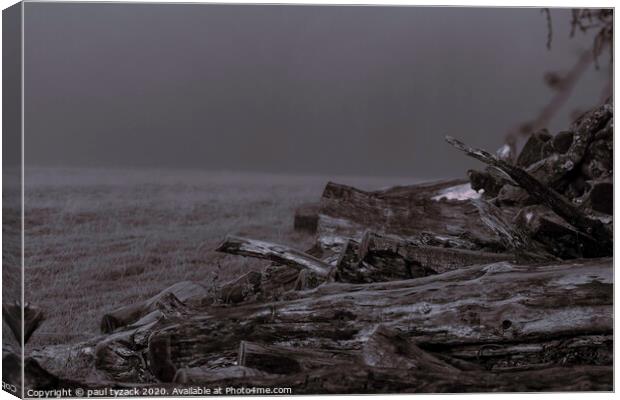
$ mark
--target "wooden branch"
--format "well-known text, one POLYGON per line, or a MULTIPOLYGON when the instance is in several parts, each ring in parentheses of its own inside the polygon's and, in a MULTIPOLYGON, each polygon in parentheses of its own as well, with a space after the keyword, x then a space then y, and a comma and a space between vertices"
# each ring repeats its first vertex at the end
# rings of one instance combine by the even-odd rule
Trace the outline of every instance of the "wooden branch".
POLYGON ((463 143, 449 136, 445 139, 450 144, 474 158, 499 169, 508 175, 534 198, 538 202, 547 206, 566 221, 581 231, 592 236, 601 242, 602 247, 606 249, 606 253, 600 256, 611 255, 613 248, 613 236, 611 231, 603 224, 598 220, 590 218, 563 196, 544 184, 524 170, 499 159, 485 151, 468 147, 463 143))
POLYGON ((223 243, 218 246, 216 251, 236 255, 253 257, 272 261, 278 264, 285 265, 299 269, 308 269, 320 276, 326 277, 332 267, 321 260, 301 251, 286 246, 263 241, 256 240, 233 236, 227 236, 223 243))

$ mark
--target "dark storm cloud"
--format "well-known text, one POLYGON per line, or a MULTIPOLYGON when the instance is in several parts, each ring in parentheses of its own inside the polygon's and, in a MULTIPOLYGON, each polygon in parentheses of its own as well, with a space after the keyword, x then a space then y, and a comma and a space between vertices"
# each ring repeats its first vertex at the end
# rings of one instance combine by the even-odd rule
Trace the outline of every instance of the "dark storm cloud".
MULTIPOLYGON (((568 39, 568 12, 554 10, 554 39, 552 51, 545 49, 547 31, 544 16, 536 9, 426 8, 404 7, 349 7, 102 4, 53 4, 29 3, 25 11, 26 40, 26 163, 32 165, 146 166, 342 174, 399 175, 420 177, 461 176, 471 162, 442 142, 446 133, 487 148, 498 148, 507 129, 533 116, 553 95, 542 83, 542 74, 549 69, 569 69, 580 50, 590 44, 590 38, 568 39)), ((605 75, 592 69, 577 87, 574 98, 553 124, 554 130, 566 126, 570 109, 597 102, 605 75)))

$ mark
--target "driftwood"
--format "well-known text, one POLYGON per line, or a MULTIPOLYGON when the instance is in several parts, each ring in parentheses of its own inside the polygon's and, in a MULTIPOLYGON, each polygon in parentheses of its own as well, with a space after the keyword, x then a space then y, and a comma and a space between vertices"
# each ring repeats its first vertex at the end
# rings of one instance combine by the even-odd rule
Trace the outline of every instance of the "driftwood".
POLYGON ((173 362, 182 364, 184 357, 200 354, 206 359, 228 348, 235 350, 241 340, 255 341, 259 339, 293 345, 297 343, 308 347, 337 348, 355 347, 364 341, 364 332, 380 323, 389 328, 408 332, 421 345, 452 345, 470 343, 501 343, 538 340, 569 334, 574 335, 611 334, 612 273, 610 259, 579 263, 563 263, 546 266, 517 266, 506 262, 473 267, 415 280, 349 286, 340 284, 322 285, 309 295, 303 292, 291 292, 291 300, 268 304, 243 306, 221 310, 211 309, 206 316, 192 321, 185 321, 154 333, 151 339, 161 334, 175 332, 172 344, 173 362), (192 338, 191 345, 185 341, 183 337, 192 338), (478 293, 484 293, 484 300, 480 299, 478 293), (566 304, 565 298, 571 298, 570 304, 566 304))
MULTIPOLYGON (((271 263, 259 271, 250 271, 210 292, 190 282, 179 283, 146 301, 109 312, 102 321, 102 336, 74 345, 57 345, 31 351, 28 359, 30 376, 40 375, 41 387, 71 384, 75 378, 83 388, 96 384, 124 386, 147 385, 178 387, 214 384, 224 387, 291 387, 294 394, 343 393, 613 390, 613 274, 611 254, 611 217, 609 201, 613 189, 610 146, 613 128, 610 105, 587 114, 567 132, 554 136, 542 131, 533 136, 516 160, 501 152, 498 157, 448 138, 451 144, 489 165, 484 172, 469 171, 470 183, 463 180, 442 181, 369 192, 329 182, 317 208, 297 211, 294 228, 316 233, 316 245, 305 251, 269 242, 230 236, 216 249, 220 252, 263 259, 271 263), (88 365, 79 377, 67 377, 65 365, 88 365)), ((17 354, 3 349, 3 358, 17 354)))
POLYGON ((358 356, 355 352, 332 351, 321 351, 316 353, 298 348, 271 346, 243 342, 239 354, 239 367, 226 367, 218 371, 195 368, 188 369, 177 382, 198 384, 212 381, 215 374, 218 382, 232 387, 251 386, 264 387, 281 386, 293 388, 295 394, 314 393, 334 393, 431 392, 523 391, 586 390, 609 390, 612 384, 613 375, 611 366, 575 365, 560 367, 546 367, 534 370, 517 370, 498 373, 480 368, 467 371, 461 370, 421 349, 403 335, 379 326, 368 340, 358 356))
MULTIPOLYGON (((469 267, 437 275, 411 280, 360 285, 330 283, 308 292, 289 292, 286 299, 276 302, 223 307, 213 306, 181 318, 168 318, 145 328, 144 334, 129 333, 99 344, 96 356, 98 368, 118 380, 147 382, 151 379, 173 380, 179 369, 209 366, 213 369, 232 367, 238 362, 240 342, 252 342, 267 346, 282 346, 317 351, 317 359, 325 358, 325 352, 349 352, 363 358, 363 350, 379 325, 391 331, 399 332, 432 357, 459 368, 469 363, 485 369, 497 369, 511 361, 521 369, 540 368, 543 359, 545 367, 597 365, 608 365, 612 355, 609 341, 599 339, 612 334, 612 275, 611 259, 556 263, 548 265, 516 265, 505 262, 469 267), (571 341, 552 342, 557 337, 577 340, 579 352, 571 341), (145 349, 150 363, 144 368, 140 355, 145 349), (548 348, 559 348, 551 354, 563 354, 567 357, 550 356, 548 348), (503 350, 512 356, 506 357, 495 356, 503 350)), ((309 360, 302 365, 314 365, 309 360)))
POLYGON ((359 361, 359 356, 353 352, 347 351, 308 349, 281 346, 267 345, 256 343, 242 341, 239 347, 237 365, 262 371, 269 374, 273 374, 288 375, 303 371, 307 371, 339 365, 355 363, 359 361))
MULTIPOLYGON (((266 303, 242 303, 233 307, 197 302, 185 306, 171 293, 161 297, 157 311, 163 315, 148 314, 124 330, 103 338, 97 344, 65 352, 64 357, 83 357, 91 353, 98 373, 117 384, 171 382, 177 385, 215 382, 229 386, 270 385, 292 387, 296 393, 365 393, 387 391, 410 391, 429 392, 495 390, 607 390, 611 389, 612 337, 612 259, 595 259, 587 261, 567 261, 544 265, 518 265, 505 261, 484 265, 475 265, 417 279, 363 284, 328 283, 308 291, 288 291, 279 300, 266 303)), ((364 245, 350 248, 356 257, 376 251, 394 251, 393 243, 380 241, 383 237, 369 233, 364 245)), ((60 370, 59 382, 68 382, 60 370)), ((55 364, 62 364, 56 353, 55 364)), ((448 252, 464 250, 445 248, 448 252)))
POLYGON ((349 238, 360 241, 365 231, 370 230, 383 234, 397 235, 407 239, 432 245, 433 241, 449 247, 483 250, 504 250, 496 235, 481 222, 476 207, 466 198, 453 195, 463 191, 474 198, 478 196, 463 179, 445 181, 398 187, 380 191, 368 192, 344 185, 329 182, 322 195, 317 234, 317 242, 324 249, 331 249, 338 253, 349 238))
POLYGON ((470 156, 495 167, 504 172, 535 199, 540 203, 548 207, 570 224, 579 230, 595 238, 600 244, 600 256, 611 255, 613 248, 613 234, 605 225, 598 220, 590 217, 585 214, 564 197, 551 188, 540 181, 526 171, 497 158, 486 151, 468 147, 461 142, 451 137, 445 139, 456 148, 463 151, 470 156))
POLYGON ((392 254, 397 255, 408 261, 410 263, 432 271, 432 273, 438 274, 458 268, 476 264, 487 264, 499 261, 517 261, 517 257, 511 254, 497 253, 492 253, 455 248, 448 248, 433 246, 426 246, 394 237, 384 236, 368 231, 363 237, 359 251, 359 257, 362 261, 369 257, 379 257, 392 254))
MULTIPOLYGON (((414 241, 391 236, 380 235, 367 230, 362 236, 361 244, 351 239, 342 248, 334 267, 308 254, 289 247, 267 242, 234 237, 230 237, 216 250, 228 253, 268 259, 294 268, 299 273, 278 271, 279 277, 287 277, 289 284, 294 278, 296 283, 292 286, 283 282, 279 285, 280 289, 301 290, 316 287, 327 275, 337 281, 349 283, 366 283, 408 279, 446 272, 461 267, 498 261, 519 261, 520 257, 513 254, 491 253, 454 248, 425 245, 420 239, 414 241), (317 275, 318 279, 309 283, 313 275, 317 275), (318 269, 321 273, 315 274, 318 269)), ((220 299, 226 303, 239 303, 250 299, 260 293, 267 294, 271 291, 276 291, 277 287, 265 285, 264 273, 252 271, 225 285, 220 290, 220 299)), ((270 276, 269 282, 275 283, 274 276, 270 276)))
POLYGON ((421 349, 408 337, 396 331, 387 329, 383 325, 379 325, 364 344, 362 351, 363 363, 371 367, 403 369, 410 370, 415 369, 448 374, 457 373, 459 369, 421 349))
POLYGON ((233 236, 229 236, 217 247, 216 251, 232 254, 259 258, 269 260, 282 265, 287 265, 299 269, 307 269, 320 276, 327 276, 331 270, 331 266, 323 261, 308 254, 289 247, 272 243, 233 236))
POLYGON ((455 248, 422 245, 419 241, 413 241, 394 236, 382 235, 367 230, 362 237, 361 244, 349 239, 341 251, 341 255, 335 267, 335 280, 340 282, 363 283, 408 279, 447 272, 459 268, 476 264, 486 264, 498 261, 518 261, 518 257, 512 254, 492 253, 455 248))

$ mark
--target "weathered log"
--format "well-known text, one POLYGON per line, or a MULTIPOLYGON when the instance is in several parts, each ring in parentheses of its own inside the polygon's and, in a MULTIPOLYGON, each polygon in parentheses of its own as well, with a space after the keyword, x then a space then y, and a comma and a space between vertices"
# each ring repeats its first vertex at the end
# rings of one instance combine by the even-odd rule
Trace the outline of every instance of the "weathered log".
POLYGON ((338 254, 348 239, 360 241, 365 231, 370 230, 383 234, 397 235, 415 241, 427 240, 432 237, 450 247, 484 250, 504 250, 494 233, 481 222, 475 207, 469 200, 470 197, 479 197, 464 180, 451 180, 438 182, 391 188, 386 190, 369 192, 331 182, 327 184, 322 196, 317 235, 317 240, 323 249, 332 250, 338 254))
POLYGON ((125 326, 125 330, 118 331, 102 338, 94 339, 94 344, 89 342, 80 344, 78 348, 60 355, 61 359, 71 359, 75 362, 75 357, 83 358, 84 355, 92 354, 95 366, 99 374, 106 376, 107 380, 115 382, 150 382, 159 377, 168 376, 170 367, 175 365, 163 365, 169 358, 167 337, 152 339, 150 334, 158 327, 164 326, 174 321, 189 319, 188 310, 190 304, 194 306, 203 303, 202 301, 182 303, 171 292, 167 294, 154 303, 155 310, 144 316, 137 321, 125 326), (170 307, 161 303, 169 303, 182 306, 180 307, 170 307), (144 354, 147 348, 151 349, 151 354, 144 354), (143 349, 137 353, 136 349, 143 349))
MULTIPOLYGON (((459 268, 476 264, 487 264, 500 261, 518 261, 518 257, 509 253, 492 253, 454 248, 448 248, 433 246, 428 246, 397 237, 377 234, 368 230, 363 237, 358 252, 358 260, 374 266, 376 268, 381 267, 388 270, 383 274, 387 274, 392 266, 404 265, 406 270, 401 273, 403 279, 425 276, 433 274, 439 274, 459 268)), ((374 280, 367 279, 360 281, 371 282, 374 280)), ((392 279, 382 279, 386 281, 392 279)), ((378 279, 373 281, 382 281, 378 279)))
MULTIPOLYGON (((396 237, 388 237, 367 231, 362 238, 361 246, 353 240, 348 240, 328 277, 340 282, 355 283, 365 283, 407 279, 441 273, 464 266, 502 261, 518 261, 519 257, 509 254, 489 253, 424 245, 420 237, 416 242, 396 237)), ((227 303, 238 303, 249 299, 261 292, 262 273, 251 272, 227 284, 220 291, 220 297, 227 303)), ((324 280, 309 269, 299 271, 294 290, 304 290, 316 287, 324 280)), ((255 241, 244 239, 248 243, 255 243, 255 241)), ((273 248, 283 246, 268 244, 273 248)))
MULTIPOLYGON (((297 346, 326 350, 360 350, 378 324, 410 336, 421 348, 441 347, 441 353, 449 353, 448 349, 466 345, 540 344, 553 338, 593 335, 610 335, 612 331, 612 274, 611 259, 592 260, 531 266, 503 262, 484 266, 475 266, 419 279, 363 285, 326 284, 309 292, 289 292, 287 300, 265 304, 252 304, 233 307, 211 307, 193 317, 167 321, 150 329, 152 341, 159 336, 170 337, 170 361, 178 368, 219 363, 222 367, 235 365, 239 344, 242 340, 273 345, 297 346)), ((590 351, 599 351, 602 345, 591 342, 590 351)), ((128 366, 116 362, 116 374, 128 366)), ((580 358, 574 364, 588 364, 588 358, 580 358)), ((551 365, 562 365, 561 360, 552 360, 551 365)), ((124 358, 136 357, 130 352, 124 358)), ((527 346, 522 346, 522 352, 527 352, 527 346)), ((133 342, 133 349, 141 348, 133 342)))
POLYGON ((151 321, 145 316, 130 329, 107 337, 96 346, 93 355, 97 370, 118 382, 176 381, 181 382, 256 383, 279 382, 300 392, 317 389, 297 380, 302 376, 315 376, 336 392, 360 391, 361 376, 385 376, 390 382, 389 390, 405 387, 432 391, 463 390, 475 381, 486 382, 483 390, 499 390, 502 381, 506 390, 525 388, 609 388, 612 324, 612 277, 611 258, 543 265, 515 265, 504 262, 483 266, 473 266, 434 276, 404 281, 358 285, 331 283, 306 292, 287 292, 286 299, 266 304, 245 304, 233 307, 192 305, 192 313, 174 309, 168 316, 151 321), (260 346, 283 346, 307 357, 299 373, 274 378, 272 373, 253 368, 235 368, 239 360, 239 344, 249 340, 260 346), (437 381, 437 374, 422 371, 412 375, 404 369, 386 367, 397 356, 379 357, 389 351, 398 351, 412 367, 427 357, 466 371, 455 373, 455 380, 437 381), (566 366, 560 370, 574 379, 576 370, 588 375, 575 386, 573 380, 560 380, 548 386, 517 382, 520 376, 536 377, 541 367, 558 377, 557 366, 566 366), (357 354, 367 358, 369 366, 343 361, 333 368, 312 360, 313 351, 319 359, 333 353, 354 359, 357 354), (344 386, 336 386, 326 372, 338 370, 359 371, 359 376, 344 386), (396 340, 390 339, 387 347, 376 343, 378 325, 397 333, 396 340), (480 373, 486 369, 503 372, 499 374, 480 373))
MULTIPOLYGON (((136 349, 144 349, 148 347, 148 341, 144 342, 136 343, 135 335, 139 328, 112 334, 100 341, 94 348, 94 365, 96 369, 110 380, 120 382, 148 382, 153 380, 153 374, 147 366, 142 351, 136 352, 136 349)), ((154 322, 149 325, 151 328, 157 323, 154 322)), ((152 332, 149 330, 147 336, 152 332)))
POLYGON ((532 196, 538 202, 548 207, 570 224, 579 230, 587 234, 592 236, 601 243, 602 252, 600 256, 612 255, 613 247, 613 234, 605 225, 598 220, 589 217, 576 207, 568 200, 557 192, 540 181, 521 168, 511 165, 497 158, 485 151, 468 147, 461 142, 451 137, 446 137, 446 140, 452 145, 470 156, 483 162, 497 167, 508 175, 532 196))
POLYGON ((299 269, 308 269, 320 276, 327 277, 332 267, 321 260, 301 251, 286 246, 263 241, 256 240, 233 236, 227 236, 223 243, 218 246, 216 251, 231 254, 258 258, 272 261, 278 264, 290 266, 299 269))
POLYGON ((438 359, 429 353, 422 350, 410 339, 396 331, 385 328, 383 325, 379 325, 365 343, 362 351, 364 363, 370 367, 404 369, 409 370, 413 369, 451 374, 459 371, 457 368, 438 359))
POLYGON ((329 367, 341 364, 349 364, 359 362, 359 354, 352 352, 333 350, 329 351, 317 349, 308 349, 269 345, 242 341, 239 348, 237 364, 246 367, 272 374, 287 375, 298 373, 298 372, 329 367))
POLYGON ((185 302, 192 299, 201 299, 207 296, 207 289, 200 285, 190 281, 183 281, 175 284, 143 302, 122 307, 105 314, 102 319, 101 324, 101 333, 110 333, 119 328, 130 325, 151 312, 157 310, 157 303, 171 292, 180 302, 185 302))
POLYGON ((498 371, 512 371, 548 368, 554 365, 571 366, 583 364, 594 365, 613 365, 613 335, 579 335, 572 337, 553 338, 539 342, 525 343, 483 344, 472 344, 448 348, 429 346, 424 349, 433 352, 438 352, 442 356, 449 356, 448 363, 452 363, 456 360, 461 360, 480 365, 485 370, 498 371))
MULTIPOLYGON (((611 367, 575 365, 568 363, 562 368, 549 368, 553 363, 546 362, 536 370, 519 371, 506 369, 489 371, 481 368, 474 368, 464 371, 419 348, 411 339, 402 334, 379 325, 365 343, 361 350, 344 351, 340 350, 316 350, 242 342, 239 351, 238 366, 210 369, 203 367, 187 368, 178 372, 174 382, 195 384, 216 383, 232 387, 247 386, 269 387, 274 385, 293 388, 293 394, 314 393, 374 393, 386 391, 440 392, 489 390, 498 391, 557 390, 610 390, 612 379, 611 367)), ((567 347, 580 348, 579 344, 574 341, 567 347)), ((468 358, 467 350, 456 350, 461 353, 468 358)), ((461 365, 470 366, 474 364, 463 361, 461 365)), ((527 346, 526 353, 537 346, 527 346)), ((611 359, 607 359, 605 365, 611 365, 611 359)), ((541 353, 556 347, 546 348, 541 353)), ((514 345, 512 351, 518 354, 514 345)))

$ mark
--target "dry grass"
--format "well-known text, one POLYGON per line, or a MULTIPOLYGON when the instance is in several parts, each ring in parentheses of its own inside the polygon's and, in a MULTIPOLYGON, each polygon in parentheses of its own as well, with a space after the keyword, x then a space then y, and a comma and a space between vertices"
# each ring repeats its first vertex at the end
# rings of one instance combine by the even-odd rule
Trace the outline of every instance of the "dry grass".
MULTIPOLYGON (((70 343, 87 339, 98 333, 101 316, 108 310, 146 298, 181 280, 193 280, 211 286, 233 278, 250 269, 262 266, 265 262, 215 253, 212 249, 229 233, 285 243, 303 249, 312 246, 313 237, 292 230, 294 209, 302 203, 318 200, 327 181, 327 177, 303 177, 176 171, 33 169, 26 172, 26 278, 26 300, 43 308, 48 318, 33 336, 29 346, 70 343)), ((370 188, 384 186, 396 181, 357 179, 339 179, 344 182, 370 188)))

